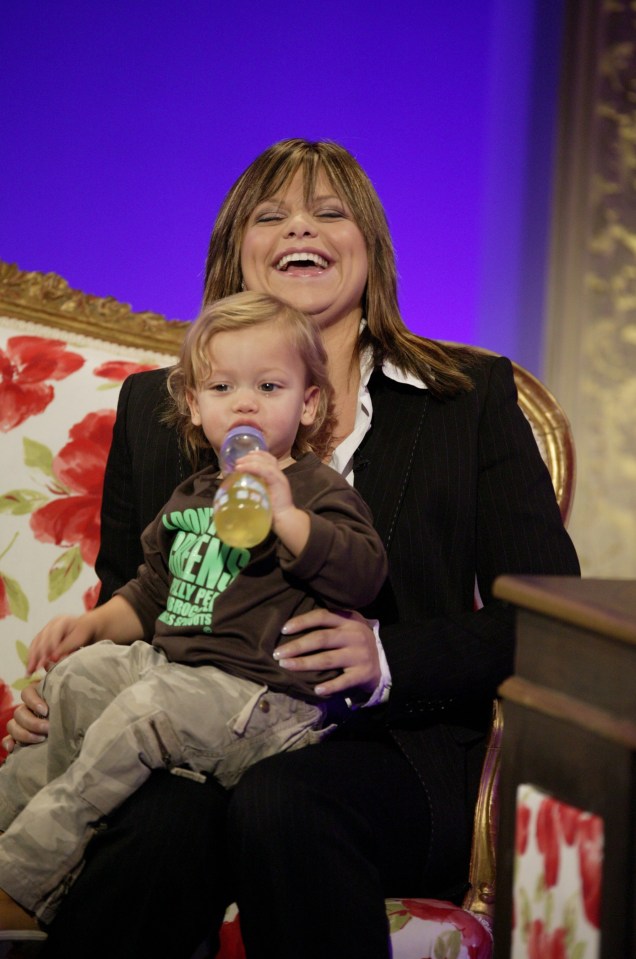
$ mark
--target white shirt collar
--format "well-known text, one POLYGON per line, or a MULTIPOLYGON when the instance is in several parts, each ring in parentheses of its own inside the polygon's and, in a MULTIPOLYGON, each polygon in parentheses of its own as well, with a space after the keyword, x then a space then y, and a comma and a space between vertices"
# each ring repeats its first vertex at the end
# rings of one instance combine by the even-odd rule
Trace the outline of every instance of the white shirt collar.
MULTIPOLYGON (((330 461, 331 468, 336 469, 353 487, 354 483, 353 464, 353 456, 371 426, 373 410, 368 384, 374 369, 372 349, 368 347, 360 357, 360 386, 358 395, 355 421, 353 431, 335 448, 330 461)), ((398 383, 412 386, 421 389, 427 389, 426 384, 416 375, 398 368, 388 360, 384 360, 382 364, 382 370, 385 376, 398 383)))

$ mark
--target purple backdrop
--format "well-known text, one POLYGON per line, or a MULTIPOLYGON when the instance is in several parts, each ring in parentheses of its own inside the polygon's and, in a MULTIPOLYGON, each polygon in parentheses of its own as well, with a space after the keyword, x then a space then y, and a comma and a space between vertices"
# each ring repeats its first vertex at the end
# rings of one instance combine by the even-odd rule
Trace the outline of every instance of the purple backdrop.
POLYGON ((405 2, 324 0, 317 8, 281 0, 275 5, 239 0, 229 5, 212 0, 64 0, 4 2, 0 38, 0 101, 3 105, 2 170, 0 177, 0 257, 27 269, 58 272, 74 287, 178 318, 193 318, 199 306, 203 262, 214 213, 231 182, 261 149, 283 136, 329 137, 346 145, 368 170, 387 209, 398 255, 401 307, 410 328, 428 335, 476 343, 510 354, 538 372, 552 139, 560 28, 561 0, 412 0, 405 2))

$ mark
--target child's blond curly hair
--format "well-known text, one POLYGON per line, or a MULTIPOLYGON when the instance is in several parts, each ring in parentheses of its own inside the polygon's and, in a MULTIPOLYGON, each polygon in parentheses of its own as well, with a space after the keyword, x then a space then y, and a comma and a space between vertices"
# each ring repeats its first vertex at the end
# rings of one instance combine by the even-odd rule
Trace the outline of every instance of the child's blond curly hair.
POLYGON ((294 350, 299 354, 306 371, 306 386, 318 386, 320 393, 317 414, 311 425, 300 425, 291 453, 296 458, 309 450, 323 460, 331 453, 335 420, 333 399, 334 392, 327 373, 327 357, 319 331, 305 314, 269 295, 246 291, 226 297, 206 306, 186 334, 177 363, 169 372, 167 384, 172 403, 162 419, 178 429, 188 457, 196 465, 201 451, 210 447, 202 429, 192 423, 187 397, 204 383, 211 373, 210 344, 217 333, 239 330, 267 323, 276 323, 285 331, 294 350))

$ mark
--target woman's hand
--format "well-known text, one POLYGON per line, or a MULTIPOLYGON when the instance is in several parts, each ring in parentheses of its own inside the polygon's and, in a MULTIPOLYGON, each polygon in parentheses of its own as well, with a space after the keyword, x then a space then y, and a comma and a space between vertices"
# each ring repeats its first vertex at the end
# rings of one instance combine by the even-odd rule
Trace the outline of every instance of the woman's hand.
POLYGON ((16 742, 25 745, 43 742, 46 738, 49 730, 49 724, 47 719, 48 707, 40 695, 35 683, 24 688, 21 695, 24 702, 16 707, 13 717, 7 724, 7 735, 3 740, 3 746, 8 753, 12 752, 16 742))
POLYGON ((315 693, 325 697, 352 690, 358 690, 368 698, 380 683, 381 671, 375 636, 367 620, 355 611, 331 611, 323 609, 315 609, 309 612, 290 619, 283 629, 284 635, 288 636, 298 633, 305 634, 277 647, 274 656, 282 667, 291 671, 336 669, 341 671, 339 676, 315 687, 315 693))
MULTIPOLYGON (((47 704, 40 695, 37 682, 23 688, 21 695, 23 703, 17 706, 12 717, 7 724, 7 735, 3 740, 3 746, 7 753, 12 752, 16 744, 28 745, 42 742, 46 739, 49 729, 47 704)), ((68 653, 69 637, 73 637, 70 644, 75 648, 75 639, 78 645, 82 645, 83 634, 78 637, 77 630, 80 617, 62 615, 54 618, 36 635, 29 648, 27 663, 27 674, 32 674, 40 669, 45 669, 68 653)))

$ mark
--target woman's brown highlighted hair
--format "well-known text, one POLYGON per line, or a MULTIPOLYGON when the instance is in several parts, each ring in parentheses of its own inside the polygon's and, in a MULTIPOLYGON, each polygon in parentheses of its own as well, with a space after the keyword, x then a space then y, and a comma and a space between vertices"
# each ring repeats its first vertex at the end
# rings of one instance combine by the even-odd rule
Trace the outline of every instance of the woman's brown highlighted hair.
POLYGON ((239 291, 242 285, 240 261, 242 240, 249 217, 258 205, 281 191, 299 169, 303 170, 305 199, 309 201, 313 195, 318 174, 322 171, 339 197, 348 207, 366 242, 368 261, 368 278, 362 305, 367 324, 359 337, 358 350, 371 346, 375 366, 387 358, 400 368, 419 376, 435 396, 450 396, 472 388, 472 382, 463 370, 473 355, 468 348, 449 347, 414 334, 406 327, 398 307, 395 256, 385 212, 373 185, 356 159, 343 146, 324 140, 286 139, 275 144, 258 156, 231 187, 221 207, 212 232, 206 264, 204 304, 239 291))

